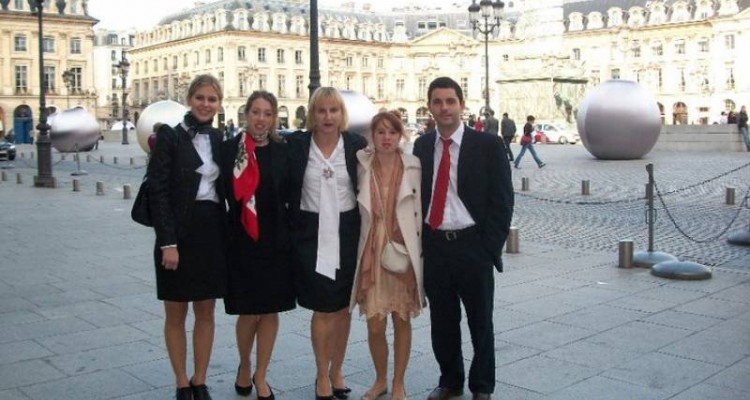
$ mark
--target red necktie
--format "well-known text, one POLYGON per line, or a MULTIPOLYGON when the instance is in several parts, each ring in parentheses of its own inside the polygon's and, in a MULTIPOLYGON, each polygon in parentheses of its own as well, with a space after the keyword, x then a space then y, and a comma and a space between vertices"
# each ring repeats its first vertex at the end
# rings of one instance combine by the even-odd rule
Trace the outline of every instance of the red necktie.
POLYGON ((447 196, 447 191, 449 182, 450 162, 450 153, 449 151, 452 140, 450 139, 442 139, 443 150, 438 170, 434 191, 432 198, 432 205, 429 217, 429 224, 432 229, 435 230, 442 224, 447 196))

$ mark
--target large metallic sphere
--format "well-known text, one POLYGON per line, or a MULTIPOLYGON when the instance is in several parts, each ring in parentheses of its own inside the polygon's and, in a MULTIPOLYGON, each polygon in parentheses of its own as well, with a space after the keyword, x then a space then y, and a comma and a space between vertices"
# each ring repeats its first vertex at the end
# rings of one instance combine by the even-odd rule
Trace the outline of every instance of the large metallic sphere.
POLYGON ((166 124, 170 126, 174 126, 181 122, 188 109, 181 104, 170 100, 164 100, 152 104, 145 108, 139 117, 136 128, 138 143, 145 153, 150 153, 150 149, 148 145, 148 137, 154 133, 154 125, 158 123, 166 124))
POLYGON ((641 158, 651 150, 656 143, 661 129, 660 113, 656 99, 636 82, 624 80, 609 80, 590 91, 582 101, 577 114, 577 125, 581 140, 588 151, 594 156, 600 159, 621 160, 641 158))
POLYGON ((52 146, 60 152, 75 152, 76 148, 81 151, 89 151, 93 148, 100 136, 100 127, 95 117, 82 108, 78 107, 68 110, 55 112, 47 118, 50 126, 50 138, 52 146))
POLYGON ((368 130, 371 119, 377 112, 377 108, 368 97, 353 91, 341 91, 341 95, 344 101, 348 116, 348 126, 347 130, 352 133, 363 134, 368 130))

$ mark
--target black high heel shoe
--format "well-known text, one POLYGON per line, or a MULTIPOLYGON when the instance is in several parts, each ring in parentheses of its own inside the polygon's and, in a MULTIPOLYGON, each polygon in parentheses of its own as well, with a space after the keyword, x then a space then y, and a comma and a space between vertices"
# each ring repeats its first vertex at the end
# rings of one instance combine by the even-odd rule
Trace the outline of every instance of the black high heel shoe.
POLYGON ((253 389, 253 385, 254 381, 248 386, 241 386, 237 384, 237 380, 239 379, 240 369, 238 365, 237 378, 234 384, 234 386, 235 390, 238 395, 246 397, 251 395, 253 389))
MULTIPOLYGON (((270 396, 261 396, 260 393, 260 389, 258 389, 258 391, 257 400, 275 400, 275 396, 272 389, 270 385, 266 382, 267 385, 270 392, 270 396)), ((257 386, 256 382, 255 381, 255 374, 253 374, 252 381, 253 384, 257 386)))
POLYGON ((333 384, 333 379, 329 378, 331 381, 333 394, 337 399, 344 400, 348 399, 348 395, 352 391, 350 387, 336 388, 333 384))
POLYGON ((318 394, 317 389, 317 380, 316 378, 314 386, 315 396, 316 400, 334 400, 334 398, 335 398, 333 394, 328 396, 322 396, 318 394))

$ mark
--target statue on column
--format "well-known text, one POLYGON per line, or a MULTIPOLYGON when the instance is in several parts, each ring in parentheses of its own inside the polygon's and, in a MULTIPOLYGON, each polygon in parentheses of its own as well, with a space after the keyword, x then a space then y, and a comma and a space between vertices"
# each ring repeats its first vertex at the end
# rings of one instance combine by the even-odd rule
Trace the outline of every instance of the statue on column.
POLYGON ((0 5, 2 8, 2 10, 7 11, 10 0, 0 0, 0 5))
POLYGON ((56 1, 56 5, 58 12, 58 14, 63 15, 65 12, 66 1, 64 0, 58 0, 56 1))
POLYGON ((82 7, 84 15, 88 16, 88 0, 82 0, 82 7))

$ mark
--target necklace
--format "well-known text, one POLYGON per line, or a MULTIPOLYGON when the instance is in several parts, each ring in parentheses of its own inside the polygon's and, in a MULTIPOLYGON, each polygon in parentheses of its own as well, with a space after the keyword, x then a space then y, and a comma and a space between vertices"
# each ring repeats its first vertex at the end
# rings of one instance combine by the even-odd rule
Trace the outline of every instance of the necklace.
POLYGON ((264 144, 268 142, 269 138, 267 133, 262 134, 258 135, 251 134, 252 139, 253 139, 256 144, 264 144))

